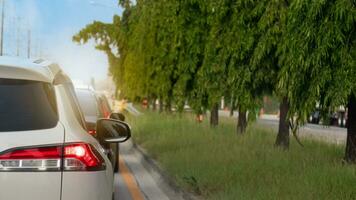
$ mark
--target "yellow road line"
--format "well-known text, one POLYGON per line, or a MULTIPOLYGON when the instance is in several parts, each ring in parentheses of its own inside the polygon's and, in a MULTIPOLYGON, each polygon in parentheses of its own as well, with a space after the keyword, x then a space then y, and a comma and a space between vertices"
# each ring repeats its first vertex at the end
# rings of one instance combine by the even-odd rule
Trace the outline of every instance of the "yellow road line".
POLYGON ((124 182, 125 182, 131 196, 133 200, 144 200, 143 196, 132 174, 126 165, 124 159, 123 161, 122 156, 119 156, 119 164, 120 174, 123 178, 124 182))

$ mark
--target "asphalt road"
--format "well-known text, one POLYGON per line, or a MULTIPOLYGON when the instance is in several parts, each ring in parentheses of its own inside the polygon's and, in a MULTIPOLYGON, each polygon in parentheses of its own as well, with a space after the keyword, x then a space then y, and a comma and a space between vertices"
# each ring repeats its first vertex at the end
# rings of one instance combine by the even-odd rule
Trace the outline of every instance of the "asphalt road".
POLYGON ((143 158, 136 152, 132 148, 132 143, 133 142, 129 141, 120 145, 120 172, 115 175, 115 199, 118 200, 167 200, 171 199, 162 191, 161 186, 158 182, 149 171, 145 167, 141 162, 143 158))
MULTIPOLYGON (((299 133, 298 133, 300 137, 305 137, 323 141, 332 143, 341 144, 345 144, 346 142, 347 131, 345 128, 341 128, 332 126, 327 126, 312 124, 307 124, 305 125, 299 129, 299 133)), ((279 121, 278 117, 274 115, 262 115, 257 121, 258 124, 264 125, 269 128, 276 129, 277 131, 279 121)), ((219 115, 223 117, 229 117, 229 111, 219 111, 219 115)), ((232 116, 236 118, 238 116, 238 112, 234 112, 234 116, 232 116)))
POLYGON ((115 176, 115 200, 132 200, 131 195, 126 184, 123 179, 122 175, 120 173, 116 173, 115 176))
MULTIPOLYGON (((345 144, 346 142, 347 132, 345 128, 331 127, 324 126, 320 125, 311 124, 307 124, 305 125, 299 129, 299 131, 298 135, 301 137, 311 138, 317 140, 319 140, 331 143, 340 144, 345 144)), ((277 130, 278 128, 278 120, 263 119, 259 119, 258 122, 260 124, 265 125, 269 127, 277 130)))

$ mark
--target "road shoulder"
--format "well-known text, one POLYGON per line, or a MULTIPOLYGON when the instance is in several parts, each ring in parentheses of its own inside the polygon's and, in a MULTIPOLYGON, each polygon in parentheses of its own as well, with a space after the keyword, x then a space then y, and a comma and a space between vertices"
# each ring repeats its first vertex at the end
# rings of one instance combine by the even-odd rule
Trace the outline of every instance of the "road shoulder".
POLYGON ((179 187, 176 184, 161 168, 157 162, 150 158, 146 151, 142 148, 134 143, 131 140, 123 144, 120 144, 120 154, 128 167, 134 176, 139 187, 144 195, 146 199, 175 200, 195 200, 200 199, 194 195, 184 191, 179 187))

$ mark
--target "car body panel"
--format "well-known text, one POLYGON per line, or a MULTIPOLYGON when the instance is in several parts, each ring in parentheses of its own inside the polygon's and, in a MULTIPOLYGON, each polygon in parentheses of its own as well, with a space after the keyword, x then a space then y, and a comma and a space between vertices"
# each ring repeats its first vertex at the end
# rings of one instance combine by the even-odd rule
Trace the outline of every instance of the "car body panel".
POLYGON ((61 192, 61 172, 0 172, 0 200, 38 200, 42 199, 51 200, 60 200, 61 192))
POLYGON ((64 128, 62 124, 58 122, 57 126, 51 129, 34 130, 28 131, 5 132, 0 132, 0 152, 2 152, 6 150, 18 147, 24 147, 41 145, 46 144, 46 145, 53 144, 62 144, 64 140, 64 128))
POLYGON ((62 200, 71 200, 75 199, 82 200, 111 200, 112 196, 113 188, 113 183, 109 183, 106 179, 107 175, 106 176, 106 171, 98 171, 94 172, 84 172, 86 173, 78 172, 64 172, 63 181, 63 189, 62 187, 63 193, 62 200), (80 192, 77 191, 80 190, 80 192))
POLYGON ((113 171, 111 163, 107 156, 106 157, 105 151, 95 138, 88 134, 81 126, 76 120, 75 115, 70 107, 69 99, 63 87, 64 86, 56 86, 58 94, 58 101, 59 113, 59 118, 61 122, 68 130, 77 130, 73 132, 66 131, 65 136, 65 143, 70 143, 83 142, 91 144, 98 151, 105 161, 106 165, 106 169, 102 171, 94 172, 63 172, 63 187, 62 189, 63 199, 110 199, 113 192, 113 171), (80 190, 84 192, 78 192, 78 186, 80 186, 80 190), (100 198, 96 198, 99 194, 100 198))
MULTIPOLYGON (((0 199, 26 199, 30 200, 41 199, 55 200, 60 198, 61 178, 61 172, 0 172, 0 199)), ((7 132, 0 132, 0 153, 13 148, 37 146, 41 146, 45 144, 49 145, 54 144, 52 145, 62 144, 64 139, 64 129, 60 122, 55 128, 49 129, 29 131, 7 132)))
POLYGON ((1 56, 0 63, 0 78, 19 79, 26 80, 30 80, 46 82, 52 82, 51 77, 52 79, 50 70, 40 65, 36 64, 32 62, 21 59, 10 57, 5 56, 1 56))

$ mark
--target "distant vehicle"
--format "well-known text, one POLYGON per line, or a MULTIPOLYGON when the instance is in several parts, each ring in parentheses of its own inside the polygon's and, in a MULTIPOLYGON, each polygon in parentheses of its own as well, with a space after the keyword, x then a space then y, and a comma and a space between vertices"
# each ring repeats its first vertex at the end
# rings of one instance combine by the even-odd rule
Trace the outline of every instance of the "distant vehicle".
POLYGON ((99 199, 108 200, 113 199, 113 168, 106 151, 100 144, 105 143, 115 144, 126 141, 130 136, 130 127, 125 123, 117 120, 107 119, 99 119, 97 126, 97 139, 86 133, 86 124, 74 92, 74 88, 70 80, 57 65, 42 61, 35 62, 7 57, 0 57, 0 181, 0 199, 13 200, 19 199, 36 200, 40 199, 53 200, 69 200, 78 199, 95 200, 99 199))
POLYGON ((110 105, 107 98, 104 94, 97 94, 98 101, 100 110, 102 114, 105 118, 117 119, 118 120, 125 121, 125 116, 121 113, 113 113, 110 105))
MULTIPOLYGON (((104 94, 97 94, 99 106, 103 116, 106 118, 110 118, 110 116, 112 112, 110 105, 107 98, 104 94)), ((122 121, 124 121, 123 119, 122 121)))
MULTIPOLYGON (((97 94, 92 88, 88 87, 81 87, 79 88, 75 88, 76 93, 79 101, 79 104, 82 109, 83 110, 88 133, 92 135, 96 138, 98 138, 97 131, 97 121, 102 118, 112 119, 116 119, 124 122, 124 117, 117 113, 112 113, 111 109, 105 96, 97 94)), ((119 171, 118 159, 119 155, 119 144, 106 143, 104 140, 101 144, 108 152, 108 156, 114 167, 114 173, 119 171)))
MULTIPOLYGON (((100 115, 105 117, 106 118, 118 120, 123 121, 125 121, 125 117, 123 114, 119 113, 113 113, 111 109, 110 105, 106 96, 102 94, 98 94, 97 92, 96 97, 97 95, 99 109, 100 115)), ((112 152, 112 157, 110 157, 114 167, 114 172, 119 172, 119 166, 118 162, 119 156, 119 144, 105 144, 108 146, 105 148, 110 148, 112 152)))
POLYGON ((310 116, 308 120, 308 123, 316 124, 320 124, 321 123, 325 125, 332 126, 346 127, 347 121, 347 113, 345 108, 344 107, 340 107, 337 111, 329 113, 326 119, 325 118, 323 119, 321 112, 319 109, 316 109, 310 116))
POLYGON ((99 105, 99 101, 95 93, 91 88, 87 87, 88 88, 84 88, 80 87, 82 88, 75 88, 75 92, 78 98, 80 107, 83 111, 84 116, 87 128, 89 134, 96 136, 96 123, 98 119, 103 118, 107 118, 101 111, 99 105))
POLYGON ((308 122, 314 124, 319 124, 321 119, 321 112, 318 110, 314 111, 310 116, 308 122))

